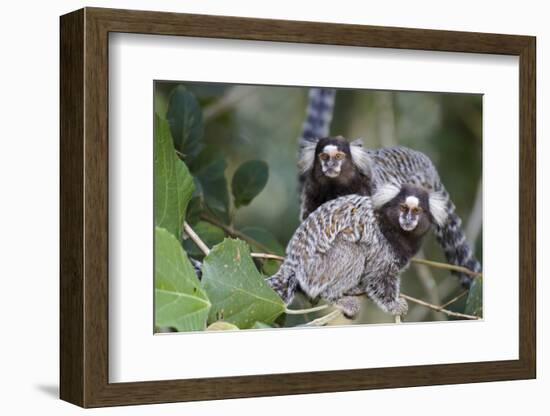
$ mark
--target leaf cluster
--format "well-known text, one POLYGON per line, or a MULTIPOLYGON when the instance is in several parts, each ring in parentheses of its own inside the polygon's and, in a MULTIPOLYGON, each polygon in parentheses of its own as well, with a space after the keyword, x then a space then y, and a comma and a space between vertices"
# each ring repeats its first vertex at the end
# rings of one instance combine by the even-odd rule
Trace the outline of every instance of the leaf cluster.
MULTIPOLYGON (((285 310, 285 305, 279 297, 266 283, 250 253, 249 245, 243 240, 227 238, 225 229, 201 218, 212 215, 218 224, 229 228, 234 210, 250 204, 266 185, 269 174, 268 165, 262 160, 249 160, 238 167, 231 180, 232 205, 230 203, 228 182, 225 171, 227 165, 222 155, 202 142, 204 128, 202 110, 195 96, 182 86, 178 86, 171 92, 167 108, 155 108, 154 158, 155 264, 155 327, 179 331, 224 330, 271 327, 275 321, 285 310), (194 230, 212 250, 206 257, 183 231, 183 225, 186 220, 193 224, 194 230), (200 280, 189 256, 203 260, 200 280)), ((249 233, 279 253, 283 248, 267 230, 251 228, 242 232, 249 233)), ((266 262, 272 270, 275 265, 266 262)))

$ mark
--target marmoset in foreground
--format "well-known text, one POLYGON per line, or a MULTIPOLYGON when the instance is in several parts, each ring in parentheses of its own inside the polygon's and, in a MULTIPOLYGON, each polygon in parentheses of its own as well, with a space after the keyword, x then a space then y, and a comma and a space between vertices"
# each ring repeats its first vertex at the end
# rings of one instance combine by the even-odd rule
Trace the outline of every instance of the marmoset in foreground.
POLYGON ((438 193, 408 184, 403 185, 385 184, 371 197, 354 194, 345 196, 326 202, 308 216, 295 232, 287 247, 287 255, 278 272, 266 281, 288 305, 299 287, 310 299, 320 298, 341 309, 346 316, 351 318, 356 315, 360 307, 358 296, 366 294, 384 311, 396 315, 404 315, 408 309, 406 301, 400 297, 400 275, 420 248, 422 238, 434 224, 443 224, 446 220, 446 198, 438 193))

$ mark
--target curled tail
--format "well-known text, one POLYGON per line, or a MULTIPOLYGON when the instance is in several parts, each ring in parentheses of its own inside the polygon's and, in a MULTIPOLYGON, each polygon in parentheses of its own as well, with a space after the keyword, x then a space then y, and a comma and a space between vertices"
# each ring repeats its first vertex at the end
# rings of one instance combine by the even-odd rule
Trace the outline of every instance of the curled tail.
MULTIPOLYGON (((462 222, 460 218, 456 213, 456 209, 447 192, 443 189, 442 191, 447 199, 447 218, 445 222, 442 226, 436 226, 435 231, 436 237, 438 242, 444 251, 447 261, 451 264, 463 267, 475 272, 481 272, 481 266, 479 262, 475 257, 467 241, 461 226, 462 222)), ((473 276, 460 272, 452 272, 459 277, 461 283, 464 287, 468 288, 472 282, 473 276)))
POLYGON ((285 262, 281 266, 278 272, 271 277, 266 280, 267 284, 275 291, 276 291, 286 304, 288 304, 291 302, 298 287, 298 282, 295 276, 294 272, 285 262))

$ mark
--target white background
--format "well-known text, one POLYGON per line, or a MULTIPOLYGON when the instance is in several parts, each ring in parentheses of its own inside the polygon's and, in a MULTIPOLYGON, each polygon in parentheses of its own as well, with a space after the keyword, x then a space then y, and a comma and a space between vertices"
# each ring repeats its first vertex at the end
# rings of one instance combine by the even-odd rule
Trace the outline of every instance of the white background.
POLYGON ((518 221, 519 217, 518 90, 519 70, 517 57, 379 49, 285 44, 122 34, 114 34, 110 41, 110 171, 110 210, 109 339, 110 381, 119 382, 329 370, 514 359, 518 359, 518 221), (261 331, 178 334, 152 336, 153 320, 152 272, 153 268, 153 194, 152 149, 153 79, 266 83, 285 85, 326 85, 341 87, 472 93, 483 93, 484 237, 484 320, 474 321, 401 325, 373 325, 358 327, 261 331), (266 360, 265 352, 285 346, 292 347, 292 355, 273 354, 266 360), (190 357, 208 356, 208 366, 200 360, 181 360, 182 351, 190 357), (509 240, 500 239, 502 224, 508 223, 509 240), (502 210, 502 194, 507 194, 508 210, 502 210), (345 349, 346 354, 334 354, 335 349, 345 349), (321 61, 323 70, 312 71, 321 61), (218 62, 224 62, 223 72, 219 70, 218 62))
POLYGON ((35 411, 44 414, 77 414, 83 410, 57 400, 58 372, 58 142, 58 15, 85 5, 293 19, 508 33, 529 34, 538 36, 537 92, 538 96, 538 224, 538 278, 539 343, 538 380, 329 394, 162 405, 87 411, 88 414, 251 414, 276 415, 312 411, 318 414, 334 414, 346 409, 373 414, 379 412, 403 413, 424 415, 509 414, 532 411, 542 414, 549 409, 550 365, 543 350, 548 340, 548 330, 541 330, 549 317, 541 299, 550 297, 549 287, 542 275, 547 274, 548 262, 543 256, 550 229, 542 214, 550 209, 548 192, 542 193, 549 171, 541 163, 550 159, 550 148, 543 128, 544 104, 550 97, 550 87, 544 64, 550 53, 550 35, 544 1, 506 2, 502 1, 418 2, 401 1, 368 3, 349 0, 314 2, 279 1, 259 2, 234 0, 223 3, 214 0, 190 1, 62 1, 58 1, 5 3, 0 17, 2 34, 1 83, 1 188, 3 192, 1 221, 2 249, 0 276, 4 279, 0 304, 3 330, 0 360, 2 398, 0 408, 4 414, 22 414, 35 411))

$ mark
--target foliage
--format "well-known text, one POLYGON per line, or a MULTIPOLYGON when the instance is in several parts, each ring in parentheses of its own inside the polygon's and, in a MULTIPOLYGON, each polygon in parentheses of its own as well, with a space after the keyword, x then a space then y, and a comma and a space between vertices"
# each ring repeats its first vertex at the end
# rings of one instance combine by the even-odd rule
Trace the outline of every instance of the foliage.
POLYGON ((211 306, 210 302, 197 277, 194 270, 180 244, 174 236, 164 229, 157 227, 155 233, 155 300, 156 316, 155 322, 158 327, 172 327, 180 331, 202 330, 206 327, 205 323, 211 306))
MULTIPOLYGON (((180 331, 201 330, 218 331, 296 326, 309 322, 325 313, 288 314, 282 301, 264 282, 265 277, 276 272, 280 263, 274 260, 251 258, 250 250, 283 256, 286 243, 298 225, 298 203, 296 177, 296 140, 304 115, 306 89, 290 87, 243 87, 218 84, 187 84, 163 82, 155 84, 155 277, 155 327, 180 331), (184 219, 211 251, 207 256, 183 231, 184 219), (189 258, 203 260, 201 281, 197 277, 189 258), (239 98, 220 110, 227 97, 239 98)), ((363 137, 365 145, 373 147, 400 144, 418 149, 432 157, 463 219, 470 213, 481 178, 481 97, 472 95, 349 90, 340 90, 338 94, 332 133, 352 137, 363 137)), ((454 311, 477 316, 482 315, 482 281, 477 277, 468 296, 451 305, 454 311)), ((439 301, 452 298, 461 290, 446 270, 431 270, 431 291, 441 291, 439 301)), ((403 278, 403 291, 420 298, 425 297, 426 286, 411 267, 403 278)), ((357 323, 388 322, 391 318, 366 299, 357 323)), ((441 251, 432 237, 424 246, 425 257, 441 261, 441 251)), ((448 319, 445 315, 421 313, 413 307, 406 320, 448 319)), ((308 299, 297 295, 293 309, 306 309, 312 306, 308 299)), ((481 259, 480 244, 475 253, 481 259)))
POLYGON ((483 296, 482 289, 482 278, 478 277, 472 283, 466 303, 465 309, 465 313, 471 315, 482 317, 482 300, 483 296))
POLYGON ((174 89, 170 98, 168 109, 166 115, 170 128, 174 143, 175 149, 186 158, 189 158, 197 155, 202 147, 201 141, 204 130, 202 115, 199 104, 193 95, 182 86, 179 86, 174 89))
POLYGON ((262 191, 266 184, 268 179, 268 166, 264 161, 252 160, 242 164, 235 173, 232 180, 232 189, 236 208, 247 205, 262 191))
MULTIPOLYGON (((211 330, 235 330, 243 328, 268 328, 285 309, 285 305, 275 292, 266 284, 250 255, 250 250, 244 241, 225 239, 225 230, 200 218, 204 214, 213 214, 225 222, 229 221, 232 209, 229 200, 228 184, 225 174, 226 162, 223 157, 204 145, 201 140, 204 131, 202 112, 194 95, 180 85, 171 92, 165 115, 161 113, 165 107, 157 101, 155 115, 155 265, 155 327, 160 328, 172 328, 178 331, 211 330), (205 259, 202 268, 202 281, 199 280, 187 256, 202 257, 201 249, 185 235, 182 240, 183 219, 187 216, 193 224, 194 232, 212 249, 205 259)), ((242 164, 234 174, 231 182, 235 209, 248 204, 262 191, 268 181, 269 171, 267 164, 259 160, 251 160, 242 164)), ((282 247, 267 230, 255 227, 246 231, 280 253, 282 247)))
POLYGON ((234 324, 241 328, 250 328, 258 321, 270 324, 286 309, 284 303, 274 291, 265 283, 264 279, 258 272, 250 255, 249 249, 245 241, 226 239, 220 244, 214 247, 204 261, 203 268, 202 284, 213 304, 209 317, 209 322, 214 322, 221 319, 234 324))
POLYGON ((154 175, 155 185, 154 200, 155 222, 156 226, 163 227, 176 236, 180 236, 183 222, 183 215, 193 192, 193 182, 186 166, 180 162, 173 148, 172 141, 166 121, 155 115, 156 133, 154 150, 155 154, 154 165, 154 175))

